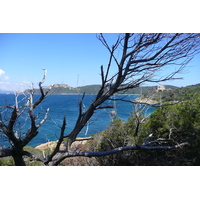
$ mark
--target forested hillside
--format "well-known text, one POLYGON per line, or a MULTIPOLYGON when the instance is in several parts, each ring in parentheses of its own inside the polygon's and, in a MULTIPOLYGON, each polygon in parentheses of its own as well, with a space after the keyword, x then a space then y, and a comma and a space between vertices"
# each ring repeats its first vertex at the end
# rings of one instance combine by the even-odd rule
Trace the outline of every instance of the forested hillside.
POLYGON ((145 93, 140 97, 141 99, 145 98, 149 98, 156 101, 163 103, 168 102, 177 102, 185 100, 192 100, 196 94, 200 94, 200 84, 195 84, 197 85, 185 86, 187 87, 173 88, 167 89, 163 91, 156 91, 156 89, 154 88, 150 89, 149 91, 145 93))
MULTIPOLYGON (((82 93, 89 94, 97 94, 101 86, 102 85, 89 85, 77 87, 74 88, 66 84, 54 84, 50 86, 44 88, 44 92, 47 92, 45 91, 49 90, 49 94, 84 94, 82 93)), ((140 87, 129 89, 123 92, 123 94, 142 94, 146 95, 148 91, 149 92, 156 91, 157 87, 158 86, 144 86, 140 87)), ((165 88, 172 88, 170 89, 177 88, 177 87, 169 85, 165 85, 165 88)), ((40 94, 40 90, 38 89, 34 89, 34 93, 36 94, 40 94)), ((27 89, 23 92, 25 93, 29 93, 29 90, 27 89)))
MULTIPOLYGON (((50 89, 49 94, 84 94, 82 93, 89 94, 97 94, 101 86, 102 85, 90 85, 82 86, 74 88, 69 86, 70 85, 64 84, 54 84, 51 86, 47 86, 49 87, 44 88, 44 92, 45 92, 50 89)), ((128 94, 142 94, 148 92, 149 90, 153 90, 156 89, 156 86, 145 86, 143 87, 139 87, 131 89, 129 89, 123 92, 123 93, 128 94)), ((39 89, 35 89, 35 94, 40 94, 40 90, 39 89)), ((25 90, 24 93, 29 93, 29 90, 25 90)), ((174 86, 169 86, 172 87, 174 86)))

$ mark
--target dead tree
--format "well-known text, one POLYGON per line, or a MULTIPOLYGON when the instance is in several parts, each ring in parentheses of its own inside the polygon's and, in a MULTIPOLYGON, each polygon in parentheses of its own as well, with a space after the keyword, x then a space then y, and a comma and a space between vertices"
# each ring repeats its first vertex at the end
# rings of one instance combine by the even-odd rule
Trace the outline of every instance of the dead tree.
MULTIPOLYGON (((65 135, 66 118, 64 117, 59 139, 55 148, 51 155, 44 161, 44 165, 57 165, 66 158, 74 156, 84 156, 88 157, 103 156, 121 151, 130 150, 161 150, 178 148, 188 144, 184 143, 172 146, 150 146, 159 142, 155 140, 153 141, 149 141, 150 135, 142 145, 122 147, 117 148, 110 151, 100 152, 71 151, 71 145, 76 139, 81 130, 87 125, 90 119, 99 109, 106 108, 103 103, 115 94, 119 92, 124 92, 129 89, 138 87, 141 84, 145 82, 160 82, 174 79, 176 74, 178 73, 186 66, 196 53, 199 53, 200 34, 183 34, 179 33, 175 34, 146 33, 142 34, 120 34, 117 39, 115 44, 110 46, 107 42, 103 34, 98 35, 97 37, 106 48, 110 56, 106 67, 100 66, 101 76, 101 86, 95 98, 85 112, 83 109, 84 94, 79 103, 79 114, 75 125, 72 131, 67 135, 65 135), (162 76, 160 75, 160 71, 166 68, 171 70, 171 72, 162 76), (111 74, 113 67, 117 73, 111 74), (64 140, 66 139, 62 148, 60 147, 64 140)), ((24 165, 23 156, 25 155, 34 158, 30 153, 23 151, 23 147, 29 143, 38 133, 38 129, 45 121, 48 113, 48 109, 43 119, 36 125, 36 115, 34 114, 34 110, 42 101, 46 96, 48 94, 43 92, 42 84, 45 79, 45 74, 43 79, 39 84, 41 96, 37 102, 33 103, 33 91, 30 91, 30 95, 27 99, 27 103, 20 107, 17 102, 14 106, 6 106, 4 108, 13 110, 9 120, 5 122, 0 115, 0 133, 5 134, 11 143, 11 148, 1 149, 0 152, 0 157, 9 156, 7 155, 13 156, 16 165, 24 165), (15 135, 14 125, 21 114, 28 107, 28 116, 31 121, 30 129, 20 137, 15 135)), ((135 135, 137 134, 137 128, 135 135)))
POLYGON ((73 129, 69 135, 64 136, 65 119, 64 119, 59 142, 54 152, 50 155, 49 159, 45 161, 45 165, 58 165, 63 160, 68 157, 75 156, 85 156, 89 157, 98 156, 102 156, 125 150, 158 149, 156 150, 177 148, 186 144, 184 143, 177 146, 150 146, 152 143, 147 143, 133 147, 124 147, 116 149, 112 151, 104 152, 71 152, 70 148, 72 144, 76 139, 79 133, 98 109, 103 109, 103 103, 113 95, 118 92, 124 92, 129 89, 138 87, 141 84, 145 82, 160 82, 175 79, 175 75, 180 72, 189 62, 195 54, 199 53, 200 34, 183 34, 179 33, 175 34, 154 33, 146 34, 131 34, 129 33, 125 34, 120 34, 117 39, 115 44, 110 47, 102 33, 97 37, 106 48, 110 55, 107 67, 100 66, 101 74, 101 81, 102 79, 101 87, 96 97, 86 111, 82 111, 84 95, 79 103, 79 115, 73 129), (160 71, 165 68, 171 69, 172 71, 164 76, 158 76, 160 71), (60 145, 64 138, 68 138, 67 139, 62 150, 59 150, 60 145), (110 74, 111 68, 116 68, 116 74, 110 74), (116 56, 121 52, 120 59, 116 56))
POLYGON ((46 75, 46 70, 44 70, 44 74, 43 78, 41 82, 39 82, 39 86, 41 94, 39 98, 35 103, 33 99, 34 94, 34 90, 32 88, 30 91, 29 95, 24 95, 23 101, 25 101, 24 105, 20 105, 20 101, 18 101, 18 95, 16 92, 15 97, 15 105, 11 106, 1 106, 0 109, 4 109, 10 110, 10 116, 8 120, 4 119, 4 117, 2 113, 0 113, 0 133, 5 135, 10 144, 10 148, 1 148, 0 153, 0 157, 12 156, 16 165, 21 166, 25 165, 25 163, 23 157, 24 156, 34 157, 34 155, 32 155, 28 152, 23 150, 23 146, 24 147, 35 137, 36 137, 39 132, 38 129, 43 125, 46 120, 48 115, 49 109, 46 110, 46 112, 43 117, 40 121, 36 123, 36 121, 38 117, 39 116, 34 113, 35 108, 39 106, 42 101, 44 100, 47 95, 48 91, 45 94, 42 87, 43 82, 45 81, 46 75), (16 124, 17 124, 21 116, 26 113, 27 117, 25 120, 26 121, 30 120, 30 126, 28 130, 26 132, 19 134, 16 128, 16 124))

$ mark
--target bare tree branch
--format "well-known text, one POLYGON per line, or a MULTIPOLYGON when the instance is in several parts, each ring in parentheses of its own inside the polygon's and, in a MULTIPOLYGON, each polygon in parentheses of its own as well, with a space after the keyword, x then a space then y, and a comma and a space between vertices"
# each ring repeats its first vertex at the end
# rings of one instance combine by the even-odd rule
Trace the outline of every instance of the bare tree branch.
POLYGON ((41 82, 39 82, 39 88, 41 93, 41 97, 39 98, 37 102, 36 102, 32 105, 33 109, 39 105, 43 100, 46 96, 48 94, 49 90, 48 89, 44 95, 44 92, 42 86, 42 85, 44 82, 46 78, 47 69, 46 71, 46 69, 42 69, 44 70, 44 74, 43 78, 41 82))
POLYGON ((66 123, 66 116, 64 116, 63 123, 61 130, 60 137, 54 150, 49 157, 47 161, 44 162, 45 166, 46 165, 50 162, 52 161, 52 159, 56 154, 59 150, 60 148, 61 143, 62 143, 64 138, 64 134, 66 123))
POLYGON ((57 159, 53 160, 53 165, 57 165, 65 159, 71 157, 83 156, 84 157, 99 157, 113 154, 124 151, 132 150, 149 150, 147 151, 155 150, 159 150, 157 151, 164 150, 170 150, 174 149, 181 148, 184 146, 189 145, 186 141, 185 143, 178 144, 173 146, 152 146, 144 145, 128 146, 116 148, 108 151, 97 152, 83 151, 67 152, 69 151, 60 151, 58 152, 63 153, 63 156, 57 159))
POLYGON ((12 148, 0 148, 0 157, 4 157, 11 156, 13 155, 13 151, 12 148))

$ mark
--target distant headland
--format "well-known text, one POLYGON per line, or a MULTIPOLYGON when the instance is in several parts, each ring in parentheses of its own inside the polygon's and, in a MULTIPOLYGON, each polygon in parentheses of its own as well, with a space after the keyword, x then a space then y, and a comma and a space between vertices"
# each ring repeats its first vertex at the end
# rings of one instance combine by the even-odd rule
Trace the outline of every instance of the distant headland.
MULTIPOLYGON (((84 94, 82 93, 89 94, 97 94, 101 86, 102 85, 95 85, 97 84, 92 85, 88 85, 84 86, 76 87, 75 88, 70 86, 67 84, 52 84, 52 85, 44 87, 44 92, 48 90, 49 90, 49 94, 84 94)), ((127 90, 125 93, 126 94, 141 94, 145 93, 151 89, 155 89, 158 87, 156 86, 145 86, 143 87, 139 87, 127 90)), ((36 94, 40 94, 40 90, 39 89, 35 89, 34 93, 36 94)), ((29 93, 30 89, 26 89, 24 92, 25 94, 29 93)), ((164 87, 168 87, 170 86, 166 86, 164 87)), ((169 87, 173 87, 175 86, 171 86, 169 87)))

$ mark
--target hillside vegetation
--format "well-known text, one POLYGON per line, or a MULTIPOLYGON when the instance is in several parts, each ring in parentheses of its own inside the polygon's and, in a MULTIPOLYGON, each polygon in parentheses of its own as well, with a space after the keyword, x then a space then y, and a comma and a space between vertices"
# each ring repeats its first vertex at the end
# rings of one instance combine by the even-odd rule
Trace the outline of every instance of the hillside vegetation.
MULTIPOLYGON (((66 84, 54 84, 43 89, 45 93, 48 89, 49 91, 50 89, 49 94, 84 94, 82 93, 89 94, 97 94, 101 86, 102 85, 90 85, 82 86, 74 88, 66 84)), ((124 92, 126 94, 142 94, 146 93, 151 90, 152 91, 156 90, 157 87, 155 86, 145 86, 143 87, 139 87, 131 89, 129 89, 124 92)), ((34 90, 35 94, 40 94, 40 90, 38 89, 36 89, 34 90)), ((169 86, 167 85, 164 87, 169 88, 174 88, 174 86, 169 86)), ((29 91, 28 89, 23 92, 25 93, 29 93, 29 91)))
POLYGON ((185 86, 187 87, 173 88, 167 89, 163 91, 156 91, 156 89, 155 88, 151 88, 148 92, 144 93, 140 98, 142 99, 147 98, 149 98, 160 103, 173 102, 178 102, 186 100, 191 100, 196 96, 194 95, 200 94, 200 84, 195 84, 197 85, 185 86))

